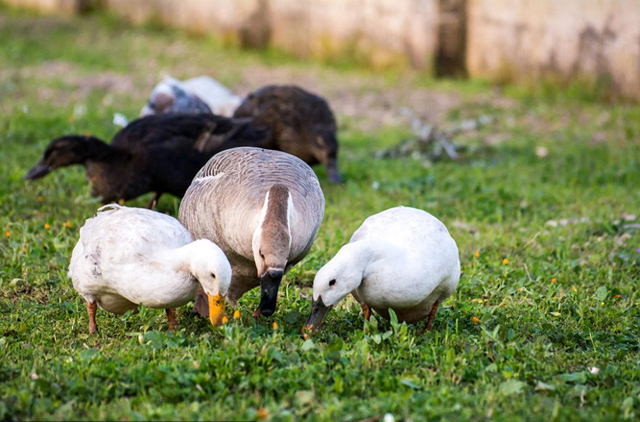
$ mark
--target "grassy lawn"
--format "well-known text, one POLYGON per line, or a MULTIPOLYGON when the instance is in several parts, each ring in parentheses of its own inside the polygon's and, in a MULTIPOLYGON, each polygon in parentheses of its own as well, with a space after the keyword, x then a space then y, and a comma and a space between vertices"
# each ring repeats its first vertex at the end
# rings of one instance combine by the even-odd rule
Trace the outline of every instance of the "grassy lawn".
MULTIPOLYGON (((568 91, 498 90, 478 82, 436 82, 411 73, 371 74, 367 70, 302 62, 278 52, 257 53, 233 51, 208 38, 154 28, 131 28, 105 16, 94 16, 81 20, 31 15, 0 8, 0 282, 0 419, 190 419, 359 420, 393 414, 397 420, 614 420, 640 417, 640 309, 640 106, 598 103, 578 87, 568 91), (147 309, 120 317, 98 311, 99 335, 89 336, 85 305, 67 277, 68 260, 82 224, 98 207, 80 168, 63 169, 33 184, 21 180, 50 140, 62 134, 86 132, 109 140, 118 128, 112 124, 114 111, 135 118, 157 79, 166 72, 180 78, 208 73, 242 94, 268 82, 303 84, 326 96, 340 117, 341 167, 346 182, 340 186, 327 185, 324 170, 317 168, 327 201, 324 223, 310 255, 284 279, 277 314, 255 323, 250 315, 260 299, 256 289, 240 301, 241 318, 219 328, 191 317, 191 304, 178 310, 179 331, 168 334, 164 311, 147 309), (393 325, 384 320, 365 322, 355 301, 349 298, 330 314, 320 334, 305 342, 298 333, 309 309, 314 273, 337 252, 366 216, 400 204, 424 209, 444 221, 459 245, 463 274, 457 292, 440 309, 432 332, 416 338, 420 326, 393 325), (443 161, 428 165, 414 159, 376 159, 374 153, 411 135, 400 109, 408 105, 443 128, 478 119, 489 122, 464 132, 455 141, 467 146, 463 161, 443 161)), ((166 196, 160 201, 159 210, 177 216, 179 200, 166 196)), ((144 196, 129 205, 142 206, 150 199, 144 196)))

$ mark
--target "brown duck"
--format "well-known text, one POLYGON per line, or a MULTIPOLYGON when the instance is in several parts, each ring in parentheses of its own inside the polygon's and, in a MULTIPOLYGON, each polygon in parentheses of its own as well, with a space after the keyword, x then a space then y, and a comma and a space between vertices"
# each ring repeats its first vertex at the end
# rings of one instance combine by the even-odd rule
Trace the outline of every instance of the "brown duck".
POLYGON ((259 89, 249 95, 235 112, 234 117, 251 117, 256 125, 263 126, 271 130, 271 134, 265 147, 282 151, 297 156, 310 165, 321 163, 326 167, 329 180, 333 183, 339 183, 341 179, 338 168, 338 144, 336 134, 337 127, 334 116, 327 102, 319 96, 292 85, 270 85, 259 89))
POLYGON ((103 203, 133 199, 149 192, 156 193, 148 205, 151 209, 162 194, 168 193, 181 198, 199 169, 216 153, 227 148, 250 145, 261 145, 266 141, 268 134, 267 130, 258 129, 247 119, 232 119, 209 114, 164 114, 144 117, 136 120, 118 132, 109 145, 96 137, 71 135, 58 138, 50 143, 38 163, 26 174, 25 179, 36 180, 59 168, 77 164, 85 167, 88 181, 92 184, 92 196, 100 197, 103 203))

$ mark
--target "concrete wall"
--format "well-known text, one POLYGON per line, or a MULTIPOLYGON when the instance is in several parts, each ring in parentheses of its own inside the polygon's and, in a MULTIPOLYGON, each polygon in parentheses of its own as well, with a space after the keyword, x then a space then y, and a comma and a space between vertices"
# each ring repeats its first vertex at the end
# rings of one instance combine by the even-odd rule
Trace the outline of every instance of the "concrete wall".
POLYGON ((559 75, 569 78, 581 77, 610 79, 617 91, 626 96, 640 99, 640 0, 468 0, 467 41, 467 65, 470 75, 494 78, 534 78, 546 75, 559 75))
POLYGON ((11 4, 32 7, 44 10, 80 11, 97 4, 135 23, 152 20, 196 32, 214 33, 227 42, 241 46, 258 48, 272 45, 305 57, 337 59, 347 58, 369 64, 377 68, 410 66, 435 71, 439 75, 466 75, 509 81, 552 75, 568 79, 580 76, 610 79, 615 90, 625 96, 640 99, 640 0, 4 0, 11 4))
POLYGON ((208 32, 220 35, 228 41, 239 45, 260 47, 269 44, 285 49, 300 55, 322 58, 348 57, 358 59, 378 67, 396 66, 409 64, 416 67, 425 67, 430 64, 436 47, 437 34, 433 29, 437 22, 437 0, 191 0, 103 0, 108 8, 137 24, 151 19, 197 32, 208 32))
POLYGON ((4 2, 13 6, 30 8, 50 13, 75 14, 81 12, 81 6, 82 0, 4 0, 4 2))

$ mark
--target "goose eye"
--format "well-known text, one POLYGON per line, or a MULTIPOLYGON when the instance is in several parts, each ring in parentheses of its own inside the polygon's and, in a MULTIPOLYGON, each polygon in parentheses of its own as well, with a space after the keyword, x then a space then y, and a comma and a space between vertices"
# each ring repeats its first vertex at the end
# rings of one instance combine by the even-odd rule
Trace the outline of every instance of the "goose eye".
POLYGON ((329 281, 329 286, 331 286, 335 285, 336 281, 337 280, 333 279, 329 281))
POLYGON ((211 276, 214 280, 216 277, 217 276, 213 273, 211 273, 211 276))
POLYGON ((264 260, 265 258, 264 254, 260 251, 259 252, 260 257, 264 260))

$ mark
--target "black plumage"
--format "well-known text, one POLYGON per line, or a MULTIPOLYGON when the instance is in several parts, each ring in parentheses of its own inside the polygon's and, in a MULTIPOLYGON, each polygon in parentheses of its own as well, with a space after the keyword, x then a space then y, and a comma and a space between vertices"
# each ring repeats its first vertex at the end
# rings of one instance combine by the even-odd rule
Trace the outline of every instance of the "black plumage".
POLYGON ((295 155, 310 165, 321 163, 326 167, 329 180, 334 183, 340 182, 340 176, 337 163, 338 145, 336 133, 337 127, 335 118, 327 102, 321 97, 306 91, 296 86, 286 85, 269 85, 261 88, 250 94, 235 112, 234 117, 252 118, 256 125, 266 127, 272 132, 264 148, 279 150, 295 155))
POLYGON ((122 200, 130 200, 149 192, 156 193, 149 207, 165 192, 181 198, 197 172, 213 155, 225 149, 241 146, 263 146, 270 135, 267 130, 256 128, 249 119, 232 119, 209 114, 160 114, 137 119, 117 133, 110 144, 91 136, 70 135, 57 138, 49 144, 40 160, 26 175, 25 179, 36 180, 58 168, 77 164, 84 165, 88 181, 92 184, 91 195, 100 197, 104 203, 122 200))

